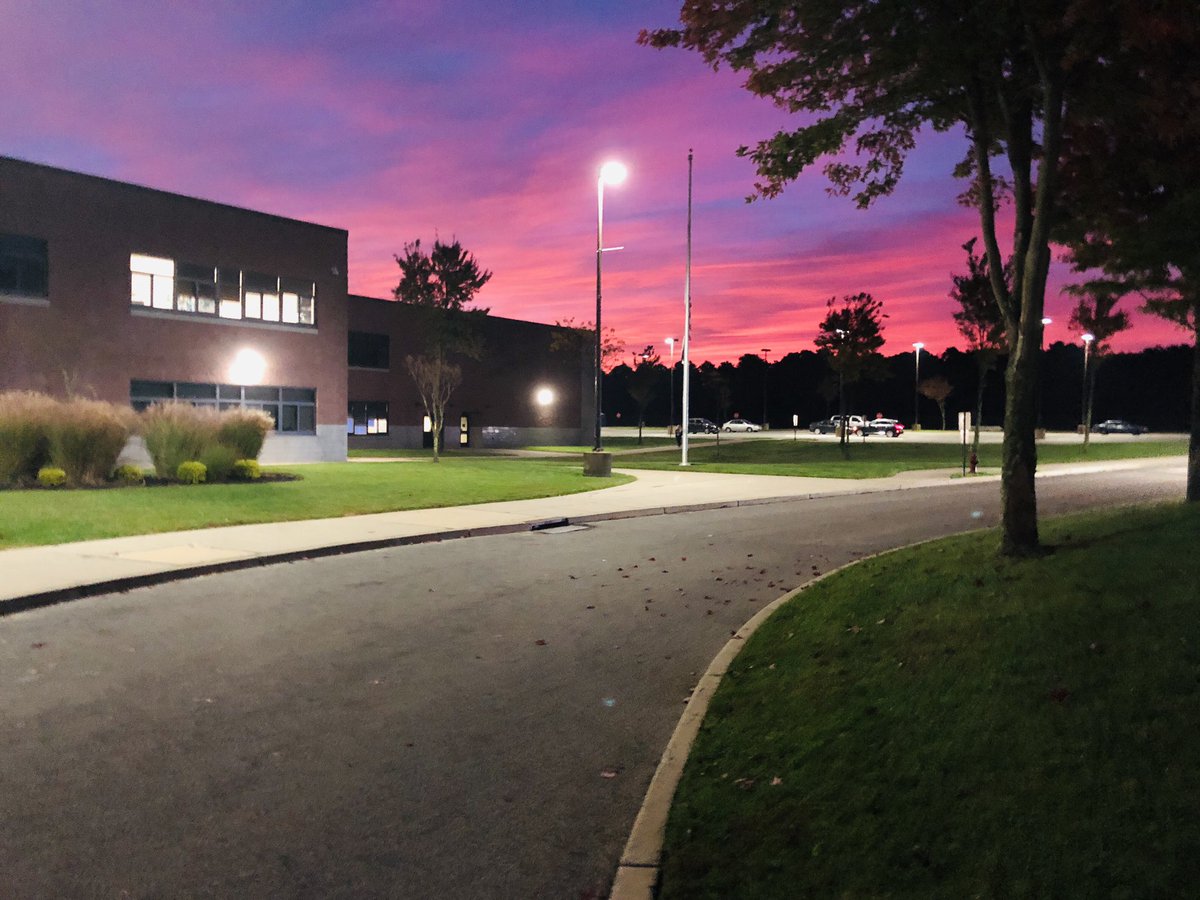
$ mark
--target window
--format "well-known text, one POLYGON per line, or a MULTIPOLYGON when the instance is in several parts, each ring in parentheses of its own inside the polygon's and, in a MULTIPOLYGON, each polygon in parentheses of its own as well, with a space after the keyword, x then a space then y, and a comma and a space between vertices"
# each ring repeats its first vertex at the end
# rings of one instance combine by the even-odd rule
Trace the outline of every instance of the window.
POLYGON ((175 309, 182 312, 213 314, 216 310, 217 282, 215 269, 210 266, 195 265, 181 262, 176 265, 175 280, 175 309))
POLYGON ((388 403, 377 401, 350 401, 347 422, 347 433, 357 435, 388 434, 388 403))
POLYGON ((194 383, 133 380, 130 389, 131 406, 139 411, 157 402, 178 401, 221 410, 236 408, 261 410, 271 417, 276 431, 286 433, 311 434, 316 432, 315 410, 316 404, 316 391, 312 388, 224 385, 194 383))
POLYGON ((48 297, 48 249, 46 240, 20 235, 0 234, 0 295, 8 295, 43 298, 48 297))
MULTIPOLYGON (((181 262, 172 259, 132 253, 130 259, 130 305, 233 320, 261 321, 315 327, 315 284, 311 281, 247 272, 238 269, 181 262)), ((0 245, 0 279, 4 278, 2 245, 0 245)))
POLYGON ((174 308, 174 287, 175 265, 174 260, 138 254, 131 254, 130 261, 131 283, 131 304, 169 310, 174 308))
POLYGON ((362 332, 350 331, 348 337, 348 365, 354 367, 388 369, 390 352, 388 335, 362 332))

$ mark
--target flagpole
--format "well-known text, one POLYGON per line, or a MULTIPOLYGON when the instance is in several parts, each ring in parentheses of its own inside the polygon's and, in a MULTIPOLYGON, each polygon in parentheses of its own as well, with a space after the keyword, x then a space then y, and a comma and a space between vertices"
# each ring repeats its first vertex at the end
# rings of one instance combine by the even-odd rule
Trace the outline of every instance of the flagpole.
POLYGON ((693 149, 689 148, 688 159, 687 241, 684 293, 684 309, 685 313, 682 346, 683 385, 682 390, 682 445, 681 466, 688 466, 690 407, 690 346, 691 300, 692 219, 693 149))

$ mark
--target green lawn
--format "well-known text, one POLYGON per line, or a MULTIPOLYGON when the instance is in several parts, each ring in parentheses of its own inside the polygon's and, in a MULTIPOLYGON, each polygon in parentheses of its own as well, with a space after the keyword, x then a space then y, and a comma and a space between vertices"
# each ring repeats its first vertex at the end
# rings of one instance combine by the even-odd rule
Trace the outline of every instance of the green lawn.
POLYGON ((287 482, 125 488, 67 491, 0 491, 0 547, 39 545, 128 535, 239 524, 332 517, 407 509, 417 509, 570 494, 626 483, 630 477, 617 475, 608 479, 584 478, 580 462, 527 459, 489 459, 467 458, 441 461, 362 464, 338 463, 303 465, 288 468, 302 480, 287 482))
MULTIPOLYGON (((850 459, 843 459, 839 445, 832 441, 790 441, 769 439, 722 441, 719 446, 711 440, 689 444, 689 462, 696 471, 844 478, 869 478, 890 476, 902 471, 961 467, 962 453, 959 445, 930 443, 874 437, 866 440, 859 438, 850 440, 850 459)), ((1094 461, 1187 454, 1187 439, 1101 443, 1091 444, 1086 453, 1081 444, 1043 444, 1038 447, 1039 463, 1094 461)), ((666 452, 620 456, 614 459, 614 465, 624 468, 678 469, 680 454, 676 448, 666 452)), ((981 445, 979 463, 980 467, 998 469, 1001 463, 1001 445, 981 445)))
POLYGON ((1167 506, 1051 520, 1042 531, 1054 553, 1034 561, 997 558, 994 532, 963 536, 871 559, 819 582, 779 609, 750 640, 717 691, 676 795, 665 850, 662 898, 794 898, 1193 897, 1200 879, 1200 620, 1196 608, 1200 578, 1200 508, 1167 506))

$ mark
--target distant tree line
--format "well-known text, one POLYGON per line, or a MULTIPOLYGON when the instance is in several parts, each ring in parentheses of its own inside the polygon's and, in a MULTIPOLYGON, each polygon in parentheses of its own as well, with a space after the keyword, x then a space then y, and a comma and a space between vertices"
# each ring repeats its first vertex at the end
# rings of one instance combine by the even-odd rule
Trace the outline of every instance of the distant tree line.
MULTIPOLYGON (((763 418, 764 394, 768 423, 772 428, 791 428, 793 415, 798 415, 800 426, 838 413, 838 382, 826 356, 808 349, 769 363, 756 354, 746 354, 735 363, 692 365, 690 414, 719 423, 736 415, 758 422, 763 418)), ((1185 345, 1151 348, 1135 353, 1110 353, 1096 370, 1092 422, 1121 417, 1143 424, 1154 431, 1187 432, 1190 424, 1190 379, 1193 349, 1185 345)), ((649 428, 666 428, 670 412, 669 369, 659 361, 648 363, 638 358, 636 367, 623 361, 604 375, 604 409, 607 423, 637 426, 641 404, 630 390, 644 397, 644 421, 649 428)), ((1043 377, 1040 395, 1042 425, 1051 430, 1073 430, 1081 421, 1084 359, 1082 345, 1055 341, 1043 350, 1043 377)), ((879 413, 912 425, 914 412, 915 352, 884 356, 882 367, 846 387, 848 412, 870 416, 879 413)), ((981 369, 976 352, 950 348, 940 355, 921 352, 920 381, 944 378, 953 389, 945 401, 949 428, 955 428, 959 411, 974 411, 981 369)), ((1004 380, 993 376, 985 379, 982 405, 984 426, 1001 426, 1004 412, 1004 380)), ((937 402, 923 395, 919 401, 921 426, 926 429, 940 428, 941 420, 937 402)), ((682 364, 676 360, 674 411, 678 421, 681 407, 682 364)), ((1007 361, 1001 353, 997 367, 1002 371, 1007 361)))

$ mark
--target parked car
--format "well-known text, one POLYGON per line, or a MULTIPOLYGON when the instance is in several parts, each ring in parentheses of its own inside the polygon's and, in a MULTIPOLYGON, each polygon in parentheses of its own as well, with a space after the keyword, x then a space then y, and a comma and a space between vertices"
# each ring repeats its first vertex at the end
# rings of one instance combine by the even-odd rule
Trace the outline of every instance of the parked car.
MULTIPOLYGON (((841 416, 834 416, 826 420, 821 420, 810 423, 809 428, 810 432, 817 434, 826 434, 835 432, 841 419, 841 416)), ((857 415, 847 415, 849 430, 851 434, 858 434, 864 425, 864 421, 862 417, 857 415)))
POLYGON ((1106 435, 1112 433, 1134 434, 1135 435, 1144 434, 1148 432, 1148 428, 1145 426, 1118 419, 1109 419, 1095 425, 1091 428, 1095 432, 1106 435))
POLYGON ((761 426, 747 420, 739 418, 735 418, 727 421, 721 426, 723 431, 728 432, 756 432, 761 431, 761 426))
POLYGON ((694 433, 715 434, 719 432, 719 427, 713 422, 705 418, 689 418, 688 423, 688 433, 694 433))
POLYGON ((863 427, 863 433, 867 435, 885 435, 891 437, 897 437, 905 431, 905 426, 897 420, 883 417, 867 421, 863 427))

